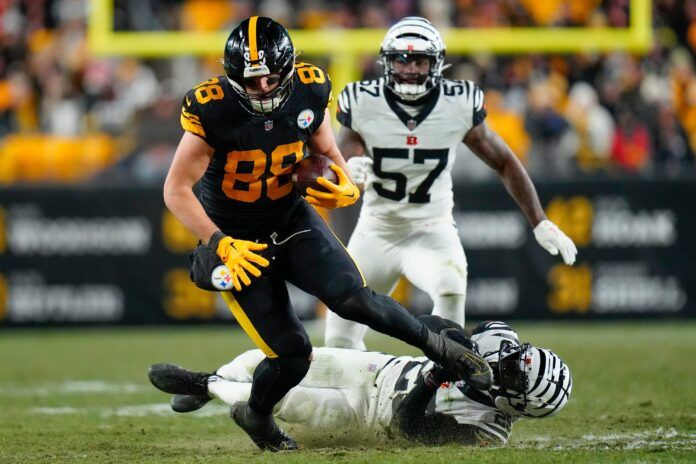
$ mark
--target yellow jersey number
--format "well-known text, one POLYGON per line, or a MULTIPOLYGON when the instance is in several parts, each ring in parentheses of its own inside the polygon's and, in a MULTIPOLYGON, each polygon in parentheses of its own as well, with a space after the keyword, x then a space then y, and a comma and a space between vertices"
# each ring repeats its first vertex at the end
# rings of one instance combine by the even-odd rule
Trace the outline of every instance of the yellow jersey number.
POLYGON ((321 84, 326 82, 326 75, 322 69, 310 64, 306 63, 297 63, 295 67, 301 82, 304 84, 310 84, 314 83, 321 84))
POLYGON ((270 169, 271 176, 263 179, 260 177, 267 171, 267 153, 259 149, 239 151, 233 151, 228 153, 222 185, 222 189, 226 196, 237 201, 252 203, 261 198, 263 185, 267 184, 266 196, 273 201, 291 193, 293 186, 292 182, 287 182, 280 186, 278 176, 290 175, 295 165, 303 156, 303 141, 297 141, 292 143, 277 146, 271 154, 270 169))
POLYGON ((215 77, 201 83, 194 87, 194 93, 197 100, 200 104, 205 104, 212 100, 221 100, 224 96, 222 88, 219 84, 219 79, 215 77))

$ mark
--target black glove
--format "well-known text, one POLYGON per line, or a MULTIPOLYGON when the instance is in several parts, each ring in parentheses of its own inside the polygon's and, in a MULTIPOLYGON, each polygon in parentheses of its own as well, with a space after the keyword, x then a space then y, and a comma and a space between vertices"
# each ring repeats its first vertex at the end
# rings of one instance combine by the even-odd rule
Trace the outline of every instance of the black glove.
POLYGON ((224 264, 217 254, 210 246, 206 245, 200 244, 189 254, 190 268, 189 278, 199 288, 210 291, 221 291, 213 286, 211 277, 213 271, 216 267, 224 264))
MULTIPOLYGON (((427 328, 452 340, 477 353, 478 353, 478 346, 471 338, 467 337, 463 327, 456 322, 434 315, 422 315, 417 317, 427 328)), ((454 382, 460 379, 458 376, 449 372, 436 363, 433 368, 424 374, 424 381, 427 386, 432 389, 436 389, 442 384, 448 382, 454 382)))
POLYGON ((463 327, 456 322, 434 315, 422 315, 417 317, 427 328, 436 333, 440 334, 457 342, 467 348, 478 353, 478 346, 471 338, 467 336, 463 327))
POLYGON ((447 371, 440 366, 436 364, 433 367, 433 368, 423 374, 424 384, 431 390, 435 390, 440 387, 443 383, 450 382, 454 382, 459 380, 458 376, 452 374, 447 371))

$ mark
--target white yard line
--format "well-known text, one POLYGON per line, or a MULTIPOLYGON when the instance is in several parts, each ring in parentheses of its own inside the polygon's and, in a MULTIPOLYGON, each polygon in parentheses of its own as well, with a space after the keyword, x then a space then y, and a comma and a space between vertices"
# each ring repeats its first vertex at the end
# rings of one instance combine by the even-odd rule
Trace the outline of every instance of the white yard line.
MULTIPOLYGON (((32 408, 30 411, 35 414, 55 415, 70 414, 97 414, 102 417, 136 417, 159 416, 173 416, 184 415, 173 411, 168 403, 155 403, 153 404, 148 404, 112 407, 42 407, 32 408)), ((187 416, 203 418, 214 416, 223 416, 227 415, 229 411, 229 407, 221 404, 215 405, 208 405, 201 410, 195 412, 184 414, 187 416)))
POLYGON ((670 449, 689 450, 696 450, 696 433, 682 432, 674 428, 659 428, 652 430, 634 432, 603 434, 587 434, 577 439, 566 438, 562 439, 555 439, 549 436, 541 436, 535 437, 528 443, 519 443, 511 446, 517 449, 540 449, 563 450, 585 449, 590 450, 618 449, 635 450, 661 447, 670 449))
MULTIPOLYGON (((533 449, 558 451, 583 449, 588 450, 610 450, 614 449, 635 450, 648 449, 657 447, 682 450, 696 450, 696 433, 682 432, 673 427, 634 432, 603 434, 587 434, 577 438, 569 438, 557 439, 549 435, 533 437, 528 443, 519 443, 509 446, 514 449, 533 449)), ((115 417, 146 417, 150 416, 169 417, 183 415, 173 412, 167 403, 146 404, 114 407, 39 407, 31 409, 31 413, 49 415, 78 414, 97 414, 104 418, 115 417)), ((222 404, 209 404, 200 410, 185 415, 190 417, 203 418, 227 415, 229 407, 222 404)))
POLYGON ((27 387, 14 384, 9 384, 0 385, 0 395, 15 397, 26 397, 37 396, 41 397, 74 394, 132 394, 139 393, 152 389, 149 386, 130 383, 119 383, 96 380, 89 380, 87 381, 71 381, 27 387))

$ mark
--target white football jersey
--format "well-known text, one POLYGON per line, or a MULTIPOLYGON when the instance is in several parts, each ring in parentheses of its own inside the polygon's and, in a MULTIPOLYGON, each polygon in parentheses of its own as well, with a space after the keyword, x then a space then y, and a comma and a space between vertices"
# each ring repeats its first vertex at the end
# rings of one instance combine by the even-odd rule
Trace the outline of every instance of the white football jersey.
MULTIPOLYGON (((479 428, 486 435, 506 443, 515 420, 496 408, 490 395, 469 388, 461 381, 438 389, 434 401, 428 407, 430 411, 453 416, 458 423, 471 425, 479 428)), ((416 380, 421 373, 432 368, 433 362, 424 357, 416 358, 405 356, 388 361, 380 370, 375 383, 376 387, 370 400, 366 421, 368 426, 380 428, 388 427, 396 408, 402 399, 414 388, 416 380)), ((519 345, 517 334, 506 324, 498 322, 488 322, 479 326, 478 332, 471 338, 479 344, 479 353, 489 361, 496 361, 501 340, 505 339, 519 345)))
POLYGON ((484 98, 482 90, 472 82, 442 79, 438 87, 433 90, 417 114, 411 115, 384 86, 384 78, 374 80, 349 83, 339 96, 337 118, 342 125, 358 133, 366 144, 367 153, 373 160, 373 170, 366 180, 362 214, 368 214, 386 219, 424 219, 451 214, 453 202, 451 171, 458 148, 468 131, 483 120, 486 115, 483 102, 484 98))
MULTIPOLYGON (((384 430, 390 426, 394 412, 402 400, 414 387, 419 374, 432 368, 433 364, 427 357, 395 356, 379 353, 337 348, 320 347, 313 350, 313 359, 309 371, 297 387, 292 388, 275 409, 277 417, 286 422, 321 429, 348 427, 363 427, 384 430)), ((428 413, 450 414, 458 423, 478 427, 478 437, 506 443, 515 419, 496 408, 490 395, 471 389, 463 381, 439 388, 428 408, 428 413)), ((254 371, 265 356, 258 348, 242 354, 215 372, 222 378, 208 384, 209 394, 229 404, 248 400, 254 371)), ((478 352, 489 361, 497 361, 501 340, 507 340, 519 346, 518 335, 506 324, 497 321, 483 323, 477 327, 472 338, 478 345, 478 352)))

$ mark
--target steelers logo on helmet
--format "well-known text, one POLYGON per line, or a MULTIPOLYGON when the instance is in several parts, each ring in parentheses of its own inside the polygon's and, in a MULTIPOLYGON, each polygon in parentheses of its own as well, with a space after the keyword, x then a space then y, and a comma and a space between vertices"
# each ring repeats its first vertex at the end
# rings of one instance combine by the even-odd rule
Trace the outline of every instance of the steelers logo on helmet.
POLYGON ((227 291, 231 290, 232 286, 231 275, 228 269, 225 265, 219 265, 211 272, 211 282, 214 287, 219 290, 223 291, 227 291))
POLYGON ((306 109, 301 111, 297 118, 297 124, 300 129, 307 129, 311 125, 314 120, 314 112, 310 109, 306 109))

